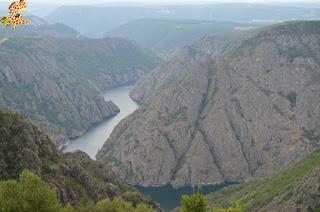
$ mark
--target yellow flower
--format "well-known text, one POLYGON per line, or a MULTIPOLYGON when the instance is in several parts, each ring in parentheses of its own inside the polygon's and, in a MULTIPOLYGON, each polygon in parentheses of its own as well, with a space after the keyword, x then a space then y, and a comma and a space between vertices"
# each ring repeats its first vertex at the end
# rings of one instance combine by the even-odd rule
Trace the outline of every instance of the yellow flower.
POLYGON ((3 25, 4 26, 7 28, 11 26, 12 23, 11 22, 7 17, 3 17, 1 20, 1 22, 3 25))

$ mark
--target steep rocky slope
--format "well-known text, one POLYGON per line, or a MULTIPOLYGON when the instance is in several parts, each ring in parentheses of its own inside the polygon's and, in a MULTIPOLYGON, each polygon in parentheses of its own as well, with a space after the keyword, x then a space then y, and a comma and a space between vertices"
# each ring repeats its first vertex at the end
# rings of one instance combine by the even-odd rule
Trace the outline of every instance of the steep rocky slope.
POLYGON ((30 121, 18 114, 4 112, 0 110, 0 180, 17 179, 20 174, 24 169, 28 169, 39 176, 51 186, 57 193, 60 201, 65 205, 70 202, 74 205, 90 201, 96 202, 102 199, 121 196, 129 201, 144 202, 157 208, 158 206, 146 198, 124 183, 120 181, 110 168, 98 162, 91 160, 88 155, 82 152, 69 153, 64 156, 58 153, 46 134, 39 131, 30 121))
POLYGON ((0 47, 0 106, 9 110, 21 112, 27 115, 45 132, 49 134, 58 146, 64 144, 68 138, 81 135, 89 126, 115 114, 120 110, 113 103, 103 101, 102 92, 106 89, 131 83, 137 80, 140 75, 152 69, 159 61, 158 57, 146 50, 128 41, 120 39, 97 39, 75 38, 17 37, 11 37, 2 40, 0 47))
POLYGON ((249 37, 254 35, 255 31, 249 31, 245 32, 236 33, 224 36, 219 36, 207 37, 202 39, 194 44, 190 46, 186 46, 173 56, 165 63, 161 64, 149 73, 138 80, 135 86, 130 93, 131 98, 140 104, 141 104, 150 99, 157 94, 162 90, 168 87, 187 72, 189 71, 193 64, 206 59, 210 58, 214 59, 221 56, 227 52, 232 50, 236 46, 240 44, 242 40, 249 37))
POLYGON ((292 168, 279 172, 267 177, 247 183, 227 187, 217 192, 208 195, 209 204, 213 207, 226 207, 231 203, 235 201, 242 201, 245 205, 246 211, 263 211, 267 212, 272 211, 278 212, 293 211, 318 211, 320 207, 320 198, 319 194, 320 184, 320 151, 318 150, 308 156, 292 168))
POLYGON ((148 186, 158 186, 168 183, 178 186, 204 184, 214 184, 226 181, 246 181, 267 175, 275 171, 289 166, 297 162, 319 145, 320 130, 320 82, 319 77, 320 63, 320 22, 291 22, 264 29, 252 37, 244 40, 240 45, 222 57, 215 60, 209 59, 196 63, 174 83, 163 90, 117 126, 107 142, 97 156, 98 159, 112 166, 114 170, 130 183, 148 186))

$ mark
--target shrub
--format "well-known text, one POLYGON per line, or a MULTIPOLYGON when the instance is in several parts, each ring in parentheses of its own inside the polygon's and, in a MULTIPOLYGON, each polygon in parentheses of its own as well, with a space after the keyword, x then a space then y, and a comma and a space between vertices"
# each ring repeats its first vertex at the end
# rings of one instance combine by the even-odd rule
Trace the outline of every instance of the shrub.
POLYGON ((244 207, 245 209, 244 203, 240 201, 235 201, 237 202, 233 203, 231 207, 227 208, 217 208, 213 209, 213 212, 244 212, 244 207))
POLYGON ((122 196, 122 197, 125 201, 129 202, 135 207, 139 204, 140 200, 137 193, 132 191, 127 191, 129 192, 125 192, 122 196))
POLYGON ((190 196, 186 195, 183 195, 181 201, 182 206, 181 207, 181 212, 205 212, 208 208, 208 204, 206 199, 201 193, 197 192, 190 196))
POLYGON ((103 200, 99 202, 95 205, 93 203, 89 204, 86 204, 78 208, 77 209, 78 212, 154 212, 154 210, 150 208, 143 204, 138 205, 135 208, 132 204, 125 201, 121 198, 115 198, 114 200, 106 199, 103 200))
POLYGON ((106 199, 101 201, 96 204, 92 202, 85 202, 75 210, 69 203, 65 208, 60 205, 55 192, 49 188, 48 184, 35 175, 28 171, 23 171, 19 178, 19 181, 13 180, 4 181, 0 182, 0 211, 9 212, 27 212, 31 211, 44 212, 76 212, 74 211, 83 212, 150 212, 154 212, 153 209, 143 204, 138 204, 136 197, 134 192, 127 192, 125 196, 136 204, 135 206, 121 198, 115 198, 114 200, 106 199))
POLYGON ((74 211, 70 205, 65 209, 60 206, 54 191, 50 189, 48 185, 37 176, 27 171, 23 171, 19 178, 19 182, 12 180, 0 182, 0 211, 13 211, 17 212, 22 211, 54 212, 58 211, 74 211))
POLYGON ((296 106, 297 94, 295 92, 291 91, 291 92, 287 94, 287 98, 289 101, 292 107, 296 106))

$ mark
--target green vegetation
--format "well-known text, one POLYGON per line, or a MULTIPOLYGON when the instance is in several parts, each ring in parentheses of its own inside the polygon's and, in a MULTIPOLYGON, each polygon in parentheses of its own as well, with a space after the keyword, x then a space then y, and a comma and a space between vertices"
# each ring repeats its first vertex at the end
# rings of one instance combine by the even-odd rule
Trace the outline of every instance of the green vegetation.
POLYGON ((283 50, 285 51, 280 51, 280 53, 287 56, 290 61, 292 61, 296 58, 300 57, 309 58, 307 57, 312 58, 314 56, 314 52, 310 49, 304 46, 303 48, 291 47, 287 49, 283 50))
POLYGON ((226 208, 212 208, 208 206, 208 201, 206 197, 199 192, 198 192, 189 196, 187 195, 183 195, 181 199, 181 205, 180 212, 204 212, 208 211, 217 212, 244 212, 244 207, 245 209, 244 203, 240 201, 235 201, 230 207, 226 208))
POLYGON ((292 91, 291 92, 287 94, 287 98, 293 108, 294 107, 296 106, 297 97, 297 93, 296 93, 292 91))
POLYGON ((55 191, 50 189, 48 185, 36 175, 35 175, 28 171, 23 171, 19 178, 19 181, 13 180, 9 180, 0 182, 0 212, 23 212, 27 211, 50 212, 73 212, 77 211, 82 212, 153 212, 153 209, 143 204, 139 203, 139 201, 134 199, 135 195, 132 193, 125 193, 125 197, 129 199, 127 202, 121 198, 116 198, 112 200, 108 199, 100 201, 96 204, 92 203, 86 203, 74 208, 69 204, 65 207, 61 206, 57 198, 55 191))
POLYGON ((186 119, 186 113, 187 109, 188 108, 184 107, 179 109, 167 119, 165 124, 168 126, 169 125, 179 120, 183 120, 186 119))
POLYGON ((284 114, 281 110, 279 106, 275 104, 273 104, 273 109, 278 113, 281 115, 285 115, 284 114))
MULTIPOLYGON (((64 205, 69 202, 78 209, 79 204, 83 203, 87 204, 96 203, 106 198, 110 198, 112 200, 117 197, 121 197, 126 204, 130 204, 134 210, 144 211, 143 203, 154 208, 159 208, 156 204, 139 193, 135 189, 114 177, 114 173, 108 167, 103 165, 99 162, 91 160, 85 153, 76 153, 63 155, 58 153, 48 137, 48 136, 42 133, 26 118, 16 113, 4 112, 0 109, 0 180, 8 180, 0 183, 0 212, 5 211, 44 211, 40 208, 39 210, 23 210, 25 207, 30 208, 37 201, 43 202, 47 208, 54 207, 59 211, 61 207, 60 202, 64 205), (9 207, 15 207, 20 206, 24 208, 11 209, 1 209, 2 205, 9 207), (23 170, 29 170, 35 173, 42 173, 38 177, 23 170), (56 193, 61 194, 63 198, 56 200, 56 193), (47 184, 54 187, 54 191, 50 190, 47 184), (23 202, 20 204, 11 204, 11 202, 23 202), (35 198, 29 204, 29 199, 25 198, 35 198), (39 190, 35 189, 32 185, 36 186, 39 190), (46 192, 47 196, 41 194, 46 192), (30 189, 27 185, 31 185, 30 189)), ((45 211, 54 211, 50 209, 45 211)))
POLYGON ((52 151, 53 147, 46 135, 42 134, 31 124, 30 120, 23 116, 17 113, 5 112, 0 110, 0 129, 0 161, 5 164, 1 170, 0 175, 0 179, 15 179, 19 178, 19 174, 25 169, 28 164, 25 163, 28 161, 23 151, 26 147, 30 152, 32 147, 36 148, 35 146, 40 147, 37 149, 39 158, 41 158, 42 162, 38 164, 42 171, 42 174, 50 174, 50 166, 56 163, 64 163, 63 158, 58 155, 57 153, 52 151), (33 138, 39 136, 42 142, 37 143, 33 138))
POLYGON ((185 158, 183 154, 182 156, 178 158, 176 165, 172 171, 171 172, 171 179, 175 179, 178 172, 182 167, 185 161, 185 158))
POLYGON ((140 204, 141 200, 138 197, 136 192, 134 191, 128 191, 122 194, 122 198, 126 201, 130 203, 135 207, 136 207, 140 204))
POLYGON ((245 206, 243 202, 239 201, 237 201, 230 206, 232 207, 224 208, 213 208, 212 211, 215 212, 244 212, 244 210, 245 206))
POLYGON ((201 193, 197 192, 190 196, 184 195, 182 196, 181 201, 182 206, 181 208, 181 212, 203 212, 207 211, 208 207, 207 199, 201 193))
POLYGON ((49 186, 37 176, 27 171, 23 171, 19 178, 19 182, 15 180, 11 180, 0 182, 0 210, 5 212, 10 211, 14 211, 18 212, 23 211, 37 211, 41 212, 70 211, 70 207, 66 209, 59 205, 55 192, 49 188, 49 186))
POLYGON ((140 204, 135 207, 130 203, 127 202, 120 198, 116 198, 112 200, 108 199, 106 199, 101 201, 96 204, 92 203, 83 205, 77 208, 75 211, 80 212, 154 212, 154 210, 146 206, 147 205, 140 204))
POLYGON ((320 133, 318 134, 317 135, 316 131, 309 131, 305 129, 302 130, 304 131, 303 136, 311 141, 315 141, 316 142, 320 140, 320 133))
POLYGON ((320 150, 316 150, 295 166, 288 170, 279 172, 267 177, 260 179, 255 180, 251 182, 235 185, 230 186, 223 189, 217 192, 208 195, 209 205, 213 207, 226 207, 230 206, 230 203, 239 200, 245 204, 245 210, 253 211, 262 207, 266 205, 276 197, 289 199, 293 195, 294 187, 304 176, 312 172, 312 171, 320 166, 320 150))

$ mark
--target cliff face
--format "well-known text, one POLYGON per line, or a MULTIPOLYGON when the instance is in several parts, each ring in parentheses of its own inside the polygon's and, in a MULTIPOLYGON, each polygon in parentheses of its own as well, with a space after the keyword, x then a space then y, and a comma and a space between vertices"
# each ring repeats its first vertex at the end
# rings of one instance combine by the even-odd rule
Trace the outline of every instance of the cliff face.
POLYGON ((21 112, 31 117, 35 124, 51 136, 58 147, 65 143, 68 138, 81 135, 90 126, 108 117, 115 115, 119 110, 113 103, 104 101, 102 94, 104 89, 124 85, 136 81, 140 75, 151 69, 159 62, 158 58, 151 53, 127 41, 119 39, 104 39, 98 40, 88 39, 36 38, 16 37, 3 40, 0 47, 0 106, 9 110, 21 112))
POLYGON ((166 62, 157 67, 149 73, 142 77, 138 80, 135 86, 130 93, 131 98, 138 103, 141 104, 147 101, 172 84, 187 72, 190 71, 190 67, 194 64, 200 61, 204 61, 210 58, 215 59, 220 57, 234 48, 244 39, 248 37, 253 36, 254 33, 246 32, 241 33, 237 33, 226 36, 217 36, 204 38, 201 40, 190 46, 185 47, 176 54, 166 62))
POLYGON ((135 198, 139 202, 143 202, 157 208, 158 206, 118 179, 118 178, 110 168, 98 162, 91 160, 88 155, 82 152, 69 153, 65 155, 58 153, 46 134, 41 132, 27 119, 17 114, 0 111, 0 180, 16 179, 24 169, 28 169, 39 176, 51 186, 57 193, 60 201, 65 205, 69 203, 76 205, 81 202, 93 201, 95 202, 107 198, 112 198, 121 196, 125 199, 130 195, 135 198))
POLYGON ((320 22, 293 22, 279 25, 263 30, 252 37, 244 40, 235 48, 222 57, 215 60, 209 59, 193 64, 186 73, 147 102, 139 109, 118 125, 97 156, 98 159, 109 165, 128 182, 148 186, 158 186, 168 183, 178 186, 204 184, 214 184, 226 181, 246 181, 269 174, 274 171, 294 164, 319 145, 320 133, 320 101, 319 65, 320 55, 319 47, 320 22))

